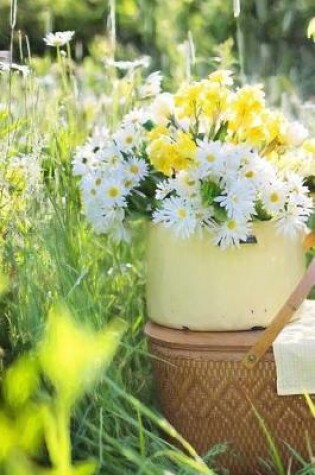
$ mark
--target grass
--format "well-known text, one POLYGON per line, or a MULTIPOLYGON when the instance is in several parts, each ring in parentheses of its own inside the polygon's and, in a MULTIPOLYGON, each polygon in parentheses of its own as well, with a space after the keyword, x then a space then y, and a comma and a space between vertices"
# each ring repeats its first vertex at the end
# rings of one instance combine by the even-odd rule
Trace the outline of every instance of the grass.
MULTIPOLYGON (((25 79, 9 72, 1 77, 1 84, 10 102, 10 114, 3 116, 1 131, 2 172, 9 167, 13 157, 21 153, 28 153, 31 161, 38 141, 45 141, 40 153, 42 171, 40 189, 37 195, 26 197, 22 186, 9 186, 13 206, 8 209, 2 205, 2 268, 10 278, 9 290, 1 303, 1 326, 0 341, 5 353, 6 364, 35 344, 40 339, 50 305, 61 298, 78 320, 99 328, 118 315, 128 321, 128 330, 113 364, 101 384, 79 404, 72 422, 73 448, 73 460, 95 457, 100 465, 99 473, 158 475, 170 470, 183 475, 200 473, 209 475, 213 472, 197 455, 194 450, 157 412, 154 408, 150 363, 142 330, 145 317, 144 286, 144 263, 146 223, 139 221, 133 223, 134 244, 129 246, 113 244, 103 237, 95 236, 87 226, 81 212, 77 183, 71 172, 71 159, 75 146, 85 140, 90 124, 98 120, 94 110, 88 112, 77 97, 60 82, 57 74, 57 86, 50 94, 41 87, 37 78, 32 75, 25 79), (185 454, 165 441, 165 434, 174 437, 185 450, 185 454)), ((96 104, 99 98, 95 93, 91 100, 96 104)), ((115 86, 120 87, 121 83, 118 79, 115 86)))

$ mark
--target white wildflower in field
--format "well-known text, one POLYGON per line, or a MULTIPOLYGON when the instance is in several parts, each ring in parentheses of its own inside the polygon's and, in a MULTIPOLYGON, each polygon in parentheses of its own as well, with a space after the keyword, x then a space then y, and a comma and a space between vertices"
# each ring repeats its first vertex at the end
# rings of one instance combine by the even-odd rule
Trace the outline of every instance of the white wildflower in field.
POLYGON ((115 61, 114 59, 110 58, 105 58, 104 63, 105 61, 105 65, 109 67, 113 67, 122 70, 132 70, 139 67, 145 68, 149 67, 150 63, 150 57, 148 56, 144 56, 132 61, 115 61))
POLYGON ((140 98, 145 98, 149 97, 156 96, 161 92, 161 88, 162 76, 160 71, 156 71, 148 76, 145 82, 139 89, 139 94, 140 98))
POLYGON ((27 77, 30 73, 30 69, 28 66, 24 65, 19 65, 15 63, 5 62, 0 62, 0 71, 8 72, 9 71, 15 71, 19 72, 24 76, 22 77, 27 77))
POLYGON ((75 32, 73 31, 65 31, 61 32, 57 32, 53 33, 51 32, 46 35, 43 39, 47 46, 55 47, 59 47, 63 46, 67 44, 73 39, 75 32))

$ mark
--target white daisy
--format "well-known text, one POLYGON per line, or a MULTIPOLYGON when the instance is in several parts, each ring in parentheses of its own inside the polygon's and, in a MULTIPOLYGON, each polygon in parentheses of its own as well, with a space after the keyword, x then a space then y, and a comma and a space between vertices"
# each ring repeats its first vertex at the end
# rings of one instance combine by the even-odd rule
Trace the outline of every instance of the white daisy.
POLYGON ((46 45, 54 47, 60 47, 65 45, 71 41, 75 33, 74 31, 66 31, 62 32, 48 33, 43 39, 46 44, 46 45))
POLYGON ((128 179, 132 181, 133 185, 133 186, 137 186, 140 182, 143 179, 147 176, 148 172, 148 167, 146 163, 143 159, 139 159, 135 157, 131 157, 133 158, 128 159, 125 165, 125 171, 127 181, 128 179))
POLYGON ((229 218, 236 220, 248 219, 255 211, 255 195, 256 195, 254 187, 243 179, 239 179, 231 184, 229 187, 224 190, 224 195, 218 196, 213 200, 221 205, 220 206, 225 208, 227 212, 229 218))
POLYGON ((222 145, 222 149, 221 151, 222 157, 217 166, 217 173, 220 178, 221 183, 227 185, 232 183, 240 177, 241 171, 241 167, 252 157, 252 153, 247 146, 240 145, 236 145, 227 143, 222 145))
POLYGON ((174 184, 174 180, 172 179, 167 179, 169 180, 165 180, 158 182, 156 189, 156 199, 158 200, 162 200, 175 191, 174 184))
POLYGON ((126 193, 126 189, 122 180, 122 177, 113 177, 105 180, 103 186, 101 187, 102 197, 103 202, 105 207, 111 207, 115 206, 122 207, 126 205, 126 199, 125 201, 126 193))
POLYGON ((82 146, 76 149, 74 157, 72 161, 73 171, 74 176, 82 176, 93 171, 96 167, 98 165, 99 161, 96 154, 95 155, 95 150, 94 146, 89 143, 87 143, 82 146))
POLYGON ((120 170, 122 165, 124 162, 124 158, 121 152, 114 142, 110 141, 108 144, 105 148, 100 149, 97 153, 100 162, 101 162, 105 165, 107 165, 109 170, 112 172, 116 170, 120 170))
POLYGON ((222 161, 224 160, 224 156, 222 147, 222 143, 218 141, 217 142, 209 141, 206 139, 202 140, 198 140, 197 143, 198 148, 196 153, 197 171, 199 177, 204 178, 210 175, 214 175, 217 176, 219 171, 222 166, 222 161))
POLYGON ((306 233, 308 229, 307 226, 308 219, 310 214, 308 212, 297 207, 290 206, 289 209, 278 214, 275 220, 275 223, 278 233, 283 235, 287 237, 294 238, 302 233, 306 233))
POLYGON ((178 195, 183 197, 190 198, 197 195, 200 191, 200 181, 195 175, 193 171, 182 170, 177 173, 175 178, 173 181, 173 185, 178 195))
POLYGON ((142 108, 133 108, 129 113, 125 115, 122 121, 122 125, 127 128, 131 126, 135 127, 136 126, 140 126, 146 122, 149 118, 149 116, 147 112, 142 108))
POLYGON ((97 149, 100 149, 104 147, 105 147, 108 142, 109 138, 109 130, 107 127, 103 126, 96 126, 93 131, 92 135, 88 138, 87 142, 95 151, 96 153, 97 149))
POLYGON ((133 148, 137 146, 139 142, 139 131, 136 126, 130 124, 129 126, 120 128, 113 136, 114 141, 118 149, 125 153, 131 152, 133 148))
POLYGON ((222 250, 233 247, 239 247, 241 241, 245 241, 250 233, 250 226, 248 222, 244 220, 242 221, 238 221, 234 219, 230 219, 220 224, 213 224, 209 229, 213 234, 213 240, 214 244, 219 245, 222 250))
POLYGON ((268 212, 272 214, 277 213, 283 210, 286 202, 287 196, 287 191, 284 183, 279 180, 278 181, 268 186, 263 190, 262 195, 262 200, 265 207, 268 212))
POLYGON ((299 175, 295 173, 289 172, 285 174, 285 180, 287 191, 287 193, 289 197, 293 195, 295 196, 299 196, 303 197, 307 196, 309 192, 308 188, 304 183, 304 179, 299 175))
POLYGON ((86 203, 84 203, 84 212, 87 220, 89 224, 93 227, 93 231, 97 234, 107 233, 108 229, 108 225, 105 213, 101 206, 90 205, 86 203))
POLYGON ((187 238, 193 234, 197 225, 196 215, 194 210, 190 203, 178 197, 171 197, 164 200, 161 209, 154 211, 153 216, 153 223, 163 223, 167 227, 173 228, 175 235, 180 238, 187 238))
POLYGON ((105 181, 100 172, 96 171, 92 173, 88 173, 82 177, 80 184, 83 200, 87 207, 90 203, 94 203, 97 207, 97 202, 100 203, 102 202, 103 193, 103 189, 105 181))

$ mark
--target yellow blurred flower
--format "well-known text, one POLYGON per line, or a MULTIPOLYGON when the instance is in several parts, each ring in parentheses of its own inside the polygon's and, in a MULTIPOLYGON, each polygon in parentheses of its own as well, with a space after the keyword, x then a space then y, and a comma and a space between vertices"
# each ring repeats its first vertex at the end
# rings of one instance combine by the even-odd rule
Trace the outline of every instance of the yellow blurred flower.
POLYGON ((38 362, 37 362, 36 358, 31 355, 27 355, 19 358, 6 372, 3 381, 3 394, 6 402, 11 408, 15 409, 25 405, 35 392, 39 384, 38 362))
POLYGON ((39 348, 39 361, 44 372, 56 388, 58 394, 71 404, 93 383, 102 370, 111 361, 127 325, 123 320, 117 319, 106 325, 106 328, 97 333, 76 323, 67 309, 62 306, 56 306, 50 312, 44 337, 39 348))
POLYGON ((16 447, 18 438, 14 427, 13 422, 8 416, 1 411, 0 414, 0 462, 10 455, 10 452, 16 447))

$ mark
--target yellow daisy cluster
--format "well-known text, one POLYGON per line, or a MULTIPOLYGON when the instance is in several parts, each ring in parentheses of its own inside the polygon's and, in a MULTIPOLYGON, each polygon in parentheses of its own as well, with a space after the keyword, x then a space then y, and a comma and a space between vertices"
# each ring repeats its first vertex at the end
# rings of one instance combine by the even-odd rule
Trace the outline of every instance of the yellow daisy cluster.
MULTIPOLYGON (((147 151, 152 165, 159 171, 169 176, 174 172, 187 169, 193 162, 199 139, 219 140, 236 144, 247 144, 253 146, 262 156, 275 162, 290 152, 295 151, 299 150, 295 160, 300 160, 301 146, 305 140, 307 133, 301 125, 290 121, 279 111, 274 111, 266 106, 265 95, 262 85, 249 85, 239 88, 233 87, 232 72, 223 70, 219 70, 209 75, 208 79, 182 85, 172 97, 172 105, 169 99, 165 110, 168 115, 161 126, 161 115, 158 122, 154 120, 154 106, 151 110, 154 127, 148 134, 149 144, 147 151)), ((308 156, 313 155, 312 165, 308 157, 308 165, 309 173, 315 174, 315 162, 313 148, 314 141, 308 140, 302 147, 308 156)))

